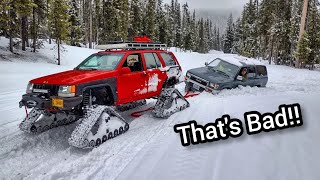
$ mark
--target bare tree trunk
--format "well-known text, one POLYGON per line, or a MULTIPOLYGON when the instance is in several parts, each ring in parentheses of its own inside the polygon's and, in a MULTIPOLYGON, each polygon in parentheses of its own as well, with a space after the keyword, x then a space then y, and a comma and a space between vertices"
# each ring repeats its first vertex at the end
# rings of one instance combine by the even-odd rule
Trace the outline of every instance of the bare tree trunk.
MULTIPOLYGON (((308 8, 308 4, 309 0, 304 0, 304 3, 302 13, 300 26, 299 41, 299 43, 302 38, 304 31, 305 33, 306 21, 308 8)), ((297 58, 296 65, 295 63, 296 67, 297 68, 301 68, 301 60, 297 58)))
MULTIPOLYGON (((11 17, 12 13, 11 15, 12 12, 10 7, 8 14, 9 18, 9 29, 10 27, 9 32, 9 48, 10 52, 14 53, 13 52, 13 45, 12 32, 13 34, 12 29, 13 24, 12 21, 11 17)), ((12 8, 12 5, 11 6, 12 8)))
POLYGON ((25 51, 26 51, 26 40, 27 36, 26 38, 27 25, 26 22, 27 24, 27 17, 25 16, 24 15, 21 19, 21 32, 22 46, 22 50, 25 51))
POLYGON ((271 43, 270 53, 269 58, 269 64, 271 64, 272 59, 273 55, 273 51, 274 41, 274 37, 270 37, 272 38, 271 43))
POLYGON ((32 33, 33 37, 33 46, 32 44, 33 48, 33 52, 36 52, 36 44, 37 38, 36 25, 35 10, 36 12, 35 7, 33 7, 33 18, 32 16, 33 20, 33 23, 32 21, 33 25, 33 29, 32 27, 33 35, 32 33))
POLYGON ((89 40, 88 38, 89 44, 89 48, 92 49, 92 0, 89 0, 89 40))
POLYGON ((47 0, 46 4, 47 2, 46 7, 47 5, 46 9, 47 7, 47 13, 46 11, 47 15, 46 13, 47 19, 47 30, 49 37, 49 44, 51 44, 52 43, 51 38, 51 33, 48 21, 49 11, 49 1, 51 0, 47 0))
POLYGON ((58 49, 58 65, 60 65, 60 39, 57 38, 56 41, 57 41, 58 49))

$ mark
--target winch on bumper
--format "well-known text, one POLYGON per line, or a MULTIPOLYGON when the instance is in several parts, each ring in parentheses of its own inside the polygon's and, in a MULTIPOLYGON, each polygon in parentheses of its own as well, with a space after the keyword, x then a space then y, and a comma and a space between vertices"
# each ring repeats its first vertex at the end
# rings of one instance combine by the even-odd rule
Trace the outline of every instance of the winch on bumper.
MULTIPOLYGON (((217 94, 222 90, 216 90, 220 87, 210 87, 210 82, 209 82, 205 80, 200 80, 202 79, 198 78, 197 77, 198 81, 196 81, 192 79, 191 80, 191 76, 189 77, 186 76, 185 78, 185 82, 188 87, 188 84, 192 86, 189 88, 195 89, 193 90, 202 91, 200 92, 205 91, 213 94, 217 94), (207 85, 204 85, 205 84, 207 85)), ((192 77, 194 77, 193 75, 192 77)))
POLYGON ((69 110, 80 104, 82 102, 83 98, 82 96, 70 97, 64 97, 52 96, 48 97, 46 94, 38 93, 29 93, 31 94, 26 94, 22 96, 22 100, 19 103, 19 107, 25 106, 28 108, 37 108, 41 109, 56 108, 63 110, 69 110))

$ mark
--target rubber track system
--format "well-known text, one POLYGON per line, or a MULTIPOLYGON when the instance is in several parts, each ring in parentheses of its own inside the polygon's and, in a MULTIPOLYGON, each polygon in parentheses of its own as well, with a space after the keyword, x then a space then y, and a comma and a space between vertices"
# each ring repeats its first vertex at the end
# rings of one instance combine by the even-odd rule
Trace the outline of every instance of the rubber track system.
POLYGON ((177 112, 181 111, 191 106, 190 105, 190 104, 185 98, 177 89, 173 88, 166 88, 162 90, 160 97, 159 97, 154 109, 152 112, 153 115, 158 118, 168 118, 173 114, 177 112))
POLYGON ((87 108, 85 116, 81 119, 81 122, 72 133, 69 139, 69 144, 74 147, 86 149, 89 148, 93 148, 98 146, 105 142, 126 132, 129 128, 129 124, 113 109, 107 106, 95 105, 87 108))
POLYGON ((138 101, 122 105, 120 105, 116 107, 118 111, 123 112, 136 108, 141 106, 146 105, 147 101, 146 103, 146 100, 140 100, 142 101, 138 101))
POLYGON ((77 121, 77 116, 73 115, 69 115, 65 113, 56 113, 54 114, 46 112, 46 111, 33 108, 27 116, 22 122, 19 126, 20 130, 32 134, 39 134, 50 129, 56 128, 56 127, 70 124, 76 121, 77 121))

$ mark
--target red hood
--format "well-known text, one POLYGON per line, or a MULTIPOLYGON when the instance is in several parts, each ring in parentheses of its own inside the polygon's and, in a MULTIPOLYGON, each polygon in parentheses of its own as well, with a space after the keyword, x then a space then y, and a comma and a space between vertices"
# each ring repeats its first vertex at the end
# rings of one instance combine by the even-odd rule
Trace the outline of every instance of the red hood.
POLYGON ((71 71, 67 71, 42 77, 35 79, 31 80, 30 82, 34 84, 43 84, 64 85, 75 85, 85 83, 87 82, 99 80, 116 76, 116 71, 102 71, 96 70, 92 71, 76 70, 69 70, 71 71))

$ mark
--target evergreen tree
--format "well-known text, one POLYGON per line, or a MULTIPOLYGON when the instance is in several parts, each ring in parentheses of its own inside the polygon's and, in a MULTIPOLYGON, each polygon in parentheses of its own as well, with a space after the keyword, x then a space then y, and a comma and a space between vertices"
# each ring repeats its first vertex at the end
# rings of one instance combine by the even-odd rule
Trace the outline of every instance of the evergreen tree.
POLYGON ((308 22, 307 26, 307 30, 309 42, 309 46, 311 50, 310 54, 308 58, 307 64, 312 65, 316 63, 319 61, 320 51, 320 16, 319 12, 317 8, 317 1, 315 0, 309 0, 308 22))
POLYGON ((197 52, 201 53, 205 53, 206 52, 205 47, 205 35, 204 22, 202 17, 198 24, 199 26, 199 36, 198 47, 197 52))
POLYGON ((140 0, 133 0, 131 1, 130 12, 130 18, 129 33, 128 35, 130 40, 139 35, 142 33, 142 6, 140 2, 140 0))
POLYGON ((50 2, 49 23, 51 27, 53 37, 57 40, 56 41, 58 48, 58 65, 60 65, 60 53, 61 45, 62 41, 66 40, 68 35, 68 31, 69 23, 68 24, 69 17, 67 13, 69 8, 66 0, 56 0, 54 1, 50 1, 50 2))
POLYGON ((293 65, 294 59, 293 60, 295 52, 296 54, 296 49, 299 38, 300 25, 302 9, 303 4, 303 0, 292 0, 291 16, 290 35, 291 51, 290 49, 291 54, 291 58, 290 65, 293 65))
POLYGON ((224 45, 223 49, 224 53, 231 53, 234 45, 234 29, 233 18, 232 13, 229 17, 227 25, 226 33, 224 39, 224 45))
POLYGON ((14 3, 15 10, 19 16, 20 17, 21 25, 20 27, 21 31, 21 32, 22 50, 24 51, 26 50, 26 46, 28 46, 28 16, 32 14, 32 10, 34 5, 36 5, 31 1, 33 0, 15 0, 14 3))
POLYGON ((148 0, 147 11, 147 17, 146 21, 147 23, 147 27, 145 33, 150 37, 148 38, 154 39, 155 37, 155 20, 156 22, 155 17, 156 19, 155 10, 155 0, 148 0))
POLYGON ((190 13, 188 8, 189 8, 187 3, 186 2, 183 6, 183 19, 182 24, 183 48, 186 50, 191 50, 192 48, 192 43, 191 24, 191 20, 190 13))
POLYGON ((102 5, 102 13, 101 17, 102 21, 101 30, 100 34, 101 34, 100 42, 101 44, 106 43, 109 41, 113 41, 117 40, 116 35, 115 21, 116 17, 116 10, 113 5, 112 1, 108 0, 103 0, 102 5))
POLYGON ((175 25, 176 29, 175 38, 175 46, 178 47, 182 47, 182 35, 181 18, 181 12, 180 3, 178 3, 178 0, 176 0, 175 3, 175 25))
POLYGON ((241 49, 242 41, 242 26, 240 18, 238 18, 234 26, 234 40, 232 48, 231 53, 235 54, 239 54, 241 49))
POLYGON ((79 12, 80 6, 78 1, 76 0, 71 0, 70 3, 69 7, 70 7, 69 13, 69 17, 70 29, 69 27, 70 35, 69 33, 70 39, 70 45, 74 46, 79 45, 81 40, 82 34, 80 26, 80 16, 79 12))
POLYGON ((167 43, 167 31, 168 25, 167 21, 163 7, 163 2, 162 0, 158 0, 157 4, 156 13, 156 25, 157 29, 156 36, 156 40, 162 43, 167 43))
POLYGON ((298 43, 297 47, 296 58, 297 58, 301 61, 300 62, 304 63, 308 62, 309 56, 311 52, 311 50, 309 46, 310 41, 309 40, 308 34, 305 32, 302 37, 298 43))

